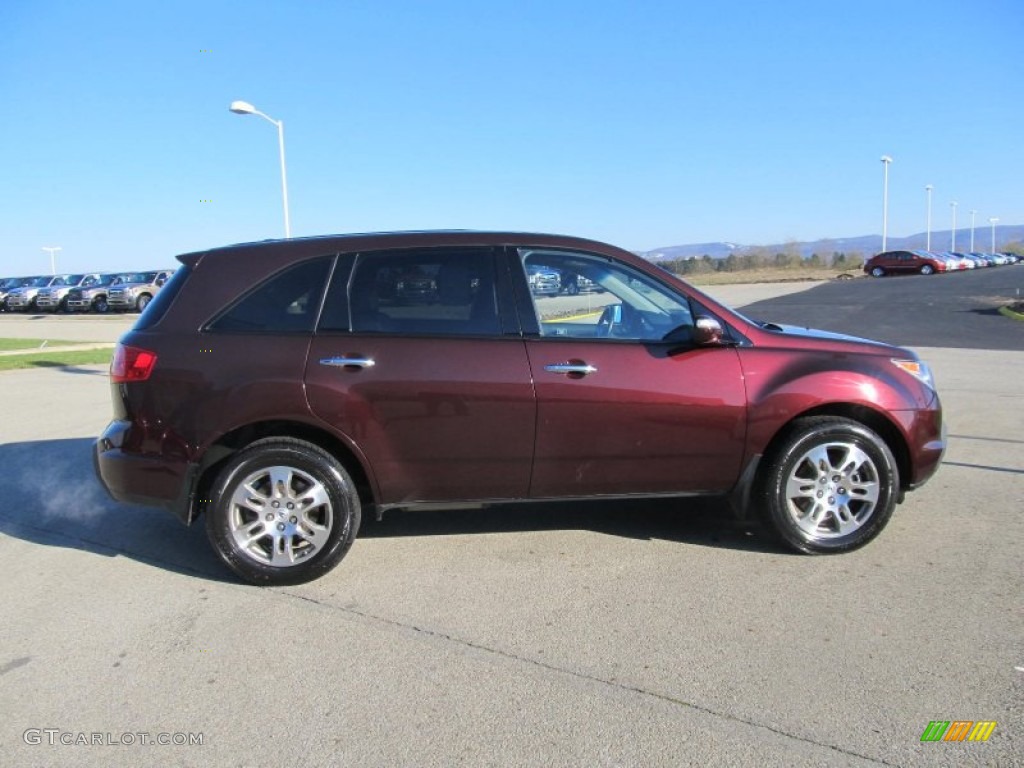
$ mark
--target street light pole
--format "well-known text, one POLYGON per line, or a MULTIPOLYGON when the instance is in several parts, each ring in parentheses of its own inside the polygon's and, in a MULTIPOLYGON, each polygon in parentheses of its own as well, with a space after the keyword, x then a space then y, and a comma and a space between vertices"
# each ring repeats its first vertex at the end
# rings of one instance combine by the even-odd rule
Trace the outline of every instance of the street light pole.
POLYGON ((952 219, 951 242, 951 252, 956 252, 956 212, 958 204, 956 201, 950 203, 952 210, 952 219))
POLYGON ((882 252, 887 251, 887 227, 888 205, 888 176, 889 166, 892 162, 892 158, 888 155, 884 155, 880 158, 884 168, 883 181, 883 216, 882 239, 882 252))
POLYGON ((995 217, 989 218, 991 226, 991 253, 996 253, 995 240, 995 226, 999 219, 995 217))
POLYGON ((926 250, 931 251, 931 235, 932 213, 932 197, 933 185, 929 184, 925 186, 927 197, 927 217, 926 240, 926 250))
POLYGON ((971 218, 971 233, 970 248, 969 252, 973 253, 975 250, 974 244, 975 244, 974 236, 975 226, 975 217, 978 211, 974 210, 970 210, 971 218))
POLYGON ((285 237, 290 239, 290 220, 287 187, 285 154, 283 128, 283 121, 276 120, 256 109, 249 103, 242 101, 233 101, 228 110, 237 114, 255 114, 265 119, 276 126, 278 130, 279 148, 284 216, 285 232, 285 237))
POLYGON ((55 267, 55 258, 54 253, 63 249, 59 247, 42 247, 41 249, 49 252, 50 256, 51 264, 51 274, 54 275, 56 274, 55 267))

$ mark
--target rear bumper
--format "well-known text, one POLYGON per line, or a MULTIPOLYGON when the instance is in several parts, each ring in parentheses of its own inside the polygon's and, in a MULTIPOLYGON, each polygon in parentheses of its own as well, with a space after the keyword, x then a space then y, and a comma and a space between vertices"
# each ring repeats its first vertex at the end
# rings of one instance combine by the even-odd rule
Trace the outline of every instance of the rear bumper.
POLYGON ((131 426, 130 422, 115 420, 110 423, 94 445, 94 469, 100 482, 112 498, 121 503, 163 507, 187 524, 190 520, 192 490, 198 467, 187 462, 170 460, 165 456, 126 452, 123 447, 125 440, 131 426))

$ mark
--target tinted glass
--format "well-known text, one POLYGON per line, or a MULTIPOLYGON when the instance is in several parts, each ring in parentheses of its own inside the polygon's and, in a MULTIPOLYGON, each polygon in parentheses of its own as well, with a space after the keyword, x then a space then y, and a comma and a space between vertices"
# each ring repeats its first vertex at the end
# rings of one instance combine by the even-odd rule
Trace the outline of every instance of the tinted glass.
POLYGON ((184 266, 175 272, 167 283, 153 298, 148 304, 134 325, 134 330, 143 330, 153 326, 162 318, 185 282, 191 270, 184 266))
POLYGON ((379 252, 359 255, 349 284, 350 328, 355 333, 396 333, 406 335, 488 335, 501 333, 495 295, 494 257, 489 249, 438 248, 410 251, 379 252))
MULTIPOLYGON (((208 330, 270 333, 285 332, 309 332, 313 330, 333 256, 326 256, 295 265, 272 277, 246 295, 208 326, 208 330)), ((173 278, 158 295, 158 300, 177 279, 173 278)))

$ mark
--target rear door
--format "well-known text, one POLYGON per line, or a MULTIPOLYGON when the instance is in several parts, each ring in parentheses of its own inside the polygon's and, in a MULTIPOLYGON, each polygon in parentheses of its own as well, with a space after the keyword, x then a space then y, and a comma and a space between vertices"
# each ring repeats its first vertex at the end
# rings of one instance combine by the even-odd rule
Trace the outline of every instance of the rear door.
POLYGON ((694 323, 694 311, 686 296, 630 265, 595 254, 537 248, 519 248, 514 257, 519 274, 519 305, 528 315, 522 323, 535 332, 525 342, 538 400, 537 439, 530 495, 535 498, 726 491, 737 481, 744 447, 746 407, 744 383, 736 349, 727 346, 699 347, 687 339, 694 323), (559 271, 563 280, 591 287, 572 296, 536 296, 526 290, 524 267, 539 263, 559 271))
POLYGON ((307 396, 313 412, 345 437, 372 470, 384 505, 416 502, 524 498, 528 492, 533 448, 536 405, 525 348, 516 328, 506 273, 499 273, 493 248, 440 248, 382 251, 340 258, 311 347, 306 369, 307 396))

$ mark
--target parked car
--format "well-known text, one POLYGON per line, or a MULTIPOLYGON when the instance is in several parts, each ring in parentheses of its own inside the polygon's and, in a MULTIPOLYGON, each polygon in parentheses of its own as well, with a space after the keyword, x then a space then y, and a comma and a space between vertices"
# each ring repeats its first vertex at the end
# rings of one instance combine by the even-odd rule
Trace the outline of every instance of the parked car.
POLYGON ((599 286, 587 277, 571 273, 560 275, 560 292, 569 295, 575 295, 586 292, 600 292, 603 290, 599 286))
POLYGON ((170 269, 136 273, 127 273, 122 276, 122 282, 115 286, 111 286, 106 297, 110 310, 119 311, 135 310, 141 313, 175 271, 170 269))
POLYGON ((66 301, 66 309, 70 312, 86 312, 91 311, 99 313, 109 312, 108 293, 112 286, 120 285, 123 281, 123 276, 116 273, 104 273, 98 275, 95 280, 71 289, 68 293, 66 301))
POLYGON ((39 290, 36 297, 37 308, 41 311, 59 312, 67 310, 67 298, 71 290, 76 287, 94 284, 99 278, 99 273, 89 273, 65 276, 48 286, 39 290))
POLYGON ((95 443, 95 467, 105 488, 119 501, 164 506, 188 524, 202 515, 214 550, 240 576, 256 584, 297 584, 325 574, 343 558, 356 537, 363 512, 559 499, 708 495, 729 498, 741 512, 759 515, 788 547, 807 553, 838 553, 864 545, 881 532, 904 494, 930 479, 946 449, 941 407, 927 366, 911 350, 857 338, 750 320, 636 255, 602 243, 577 238, 516 233, 418 232, 266 241, 182 255, 180 268, 117 345, 110 370, 114 418, 95 443), (564 307, 534 294, 530 276, 546 270, 583 275, 606 291, 594 312, 565 314, 564 307), (414 270, 437 275, 437 302, 411 304, 366 288, 414 270))
POLYGON ((533 295, 544 296, 551 296, 558 295, 562 289, 560 272, 543 265, 530 265, 527 272, 529 286, 533 295))
POLYGON ((61 275, 57 276, 43 276, 32 278, 19 287, 13 289, 8 293, 7 300, 8 309, 12 311, 23 311, 34 312, 38 310, 37 299, 40 290, 63 281, 68 275, 61 275))
POLYGON ((15 289, 26 285, 37 278, 31 277, 22 277, 20 278, 5 278, 0 281, 0 311, 8 311, 7 299, 10 292, 15 289))
POLYGON ((863 266, 864 272, 874 277, 881 277, 888 274, 905 274, 916 273, 927 275, 947 271, 948 265, 945 260, 927 252, 899 251, 888 251, 876 255, 867 260, 863 266))

